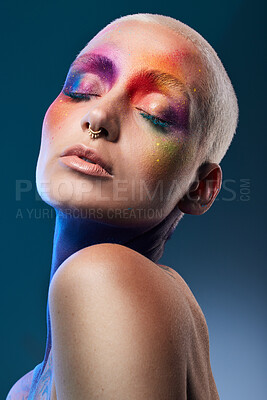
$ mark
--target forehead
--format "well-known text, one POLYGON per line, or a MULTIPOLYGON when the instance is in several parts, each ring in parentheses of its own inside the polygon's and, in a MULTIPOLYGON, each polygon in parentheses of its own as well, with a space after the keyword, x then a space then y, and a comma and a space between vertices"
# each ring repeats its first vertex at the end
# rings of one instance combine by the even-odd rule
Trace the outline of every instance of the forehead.
POLYGON ((188 40, 165 26, 152 23, 146 23, 142 21, 122 21, 118 23, 115 23, 99 32, 80 53, 79 56, 86 53, 91 52, 105 55, 115 61, 120 70, 129 69, 133 72, 145 67, 149 69, 157 69, 176 76, 186 85, 194 84, 203 69, 202 64, 201 57, 197 48, 188 40))

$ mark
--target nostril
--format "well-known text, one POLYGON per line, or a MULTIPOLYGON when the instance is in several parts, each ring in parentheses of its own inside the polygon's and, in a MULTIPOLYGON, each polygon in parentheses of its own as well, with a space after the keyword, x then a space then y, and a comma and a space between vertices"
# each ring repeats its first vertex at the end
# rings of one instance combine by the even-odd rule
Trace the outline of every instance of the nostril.
POLYGON ((108 132, 105 128, 101 128, 101 131, 102 135, 107 136, 108 136, 108 132))

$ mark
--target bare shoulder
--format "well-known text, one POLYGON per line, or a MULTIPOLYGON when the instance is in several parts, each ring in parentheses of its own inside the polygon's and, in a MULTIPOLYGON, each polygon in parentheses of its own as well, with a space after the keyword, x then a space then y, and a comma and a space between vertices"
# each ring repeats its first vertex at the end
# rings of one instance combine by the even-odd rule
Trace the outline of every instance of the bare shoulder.
POLYGON ((165 291, 170 291, 170 295, 192 297, 192 293, 180 275, 173 269, 165 265, 157 264, 141 254, 123 245, 110 243, 103 243, 86 247, 70 256, 58 269, 52 281, 56 279, 57 283, 62 280, 62 284, 66 284, 68 280, 85 282, 87 278, 92 279, 96 282, 101 279, 103 284, 105 279, 113 281, 122 282, 126 283, 127 279, 130 286, 148 284, 152 287, 165 291))
POLYGON ((193 394, 203 392, 201 399, 212 399, 218 398, 206 396, 213 384, 209 361, 207 330, 199 307, 191 291, 179 274, 167 266, 156 264, 139 253, 124 246, 107 243, 88 247, 74 254, 61 265, 52 280, 49 291, 49 304, 51 313, 54 371, 58 398, 67 400, 81 397, 85 392, 93 398, 101 398, 104 389, 111 398, 148 399, 186 399, 188 390, 193 394), (115 384, 120 381, 120 385, 115 384))
POLYGON ((72 255, 62 264, 55 275, 57 290, 66 286, 66 290, 73 289, 73 283, 76 282, 76 287, 92 285, 92 292, 97 286, 99 291, 105 287, 106 292, 110 290, 110 296, 112 291, 115 287, 117 294, 119 289, 123 290, 124 294, 139 299, 149 305, 156 307, 164 308, 169 317, 169 320, 180 324, 183 322, 184 328, 189 330, 194 319, 202 333, 207 332, 206 321, 201 309, 189 287, 184 280, 175 270, 168 266, 155 263, 139 253, 123 245, 110 243, 102 243, 85 248, 72 255), (72 287, 67 289, 68 285, 72 287))
POLYGON ((58 269, 57 274, 61 274, 61 271, 68 271, 70 274, 73 269, 77 276, 77 271, 86 272, 84 273, 97 272, 102 273, 106 268, 106 272, 113 273, 119 272, 121 274, 127 274, 135 273, 139 270, 143 275, 152 274, 158 275, 159 278, 165 275, 170 276, 173 280, 177 280, 177 284, 180 284, 182 278, 171 268, 167 266, 155 263, 136 251, 120 244, 106 243, 102 243, 83 248, 68 258, 58 269))

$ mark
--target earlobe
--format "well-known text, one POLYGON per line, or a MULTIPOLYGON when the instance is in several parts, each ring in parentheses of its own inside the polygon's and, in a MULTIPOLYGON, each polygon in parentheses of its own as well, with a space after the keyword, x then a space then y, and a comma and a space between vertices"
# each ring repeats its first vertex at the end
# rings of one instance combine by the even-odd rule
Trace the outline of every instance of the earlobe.
POLYGON ((221 168, 218 164, 214 163, 206 163, 199 167, 196 180, 190 187, 188 191, 184 196, 178 203, 179 208, 183 213, 196 215, 200 215, 206 212, 211 206, 216 197, 219 193, 222 181, 222 172, 221 168))

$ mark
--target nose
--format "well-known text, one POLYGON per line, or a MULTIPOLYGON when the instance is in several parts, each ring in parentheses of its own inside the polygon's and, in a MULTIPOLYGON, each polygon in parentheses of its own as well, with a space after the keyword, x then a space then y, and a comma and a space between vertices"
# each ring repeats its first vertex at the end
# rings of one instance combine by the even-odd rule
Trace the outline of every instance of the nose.
POLYGON ((88 131, 89 125, 93 131, 97 131, 101 129, 100 137, 104 138, 109 141, 114 141, 118 140, 120 129, 120 119, 118 103, 117 99, 112 99, 108 96, 108 98, 104 99, 104 96, 92 101, 95 104, 92 104, 88 111, 81 120, 81 127, 84 132, 88 131))

